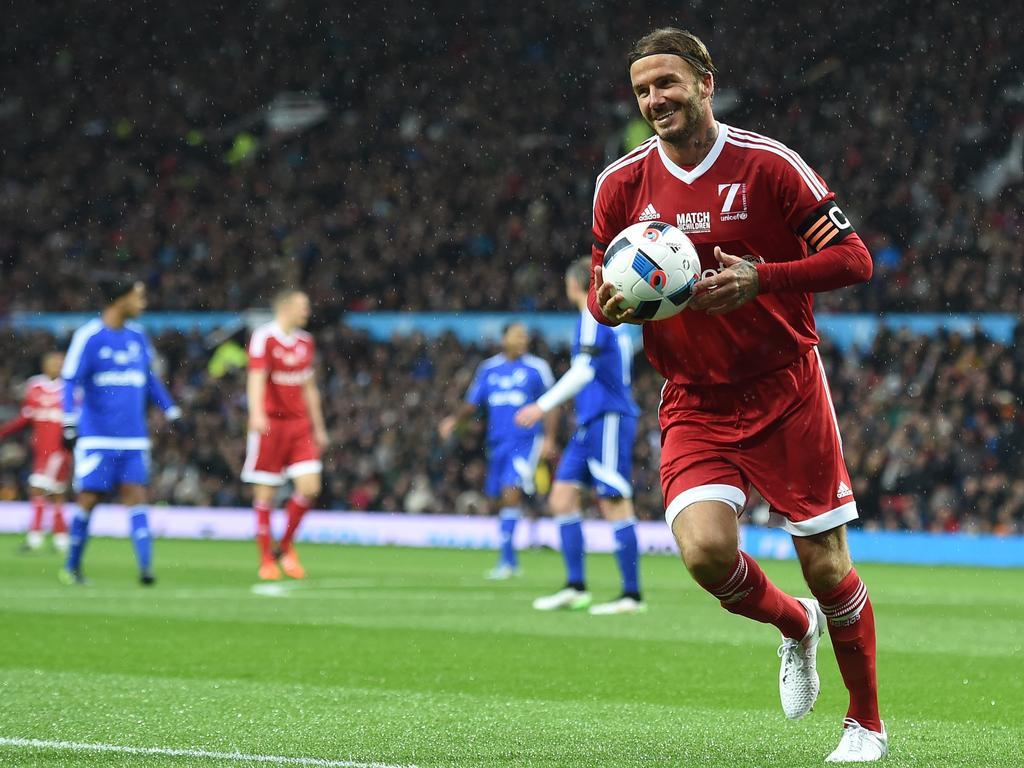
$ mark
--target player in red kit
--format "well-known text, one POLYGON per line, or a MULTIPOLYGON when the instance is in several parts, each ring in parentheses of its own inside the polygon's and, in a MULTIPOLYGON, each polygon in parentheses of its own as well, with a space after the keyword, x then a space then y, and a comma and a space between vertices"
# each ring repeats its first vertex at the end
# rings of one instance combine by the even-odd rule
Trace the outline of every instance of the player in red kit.
POLYGON ((67 551, 68 535, 62 509, 62 503, 70 466, 70 455, 63 445, 62 430, 63 412, 62 408, 63 382, 60 376, 63 354, 51 351, 42 359, 42 373, 28 380, 20 415, 0 427, 0 440, 30 425, 32 429, 33 468, 29 480, 32 516, 24 547, 28 552, 41 548, 44 538, 43 523, 47 498, 51 501, 53 516, 52 521, 53 547, 59 551, 67 551))
POLYGON ((657 134, 599 174, 595 189, 590 312, 602 323, 636 322, 602 272, 608 243, 626 226, 651 219, 671 223, 689 234, 701 258, 703 273, 686 312, 663 321, 643 323, 644 347, 652 364, 666 378, 660 410, 662 434, 661 479, 668 521, 690 574, 729 611, 776 627, 782 632, 780 694, 785 715, 794 719, 809 713, 820 688, 815 666, 817 642, 827 627, 850 699, 839 746, 825 759, 829 762, 868 762, 887 754, 887 736, 879 714, 875 665, 875 629, 871 602, 850 558, 844 526, 858 515, 821 359, 812 309, 813 294, 867 281, 873 269, 870 255, 824 182, 798 154, 775 140, 717 122, 712 113, 715 68, 704 44, 689 32, 665 27, 637 41, 628 58, 632 88, 642 114, 657 134), (738 550, 738 520, 752 486, 770 503, 773 522, 790 533, 813 599, 795 598, 778 589, 749 555, 738 550))
POLYGON ((242 480, 253 485, 253 496, 257 522, 257 540, 261 552, 260 579, 279 579, 281 569, 291 578, 302 578, 305 574, 292 542, 302 518, 320 493, 322 464, 319 455, 328 442, 313 368, 315 351, 312 335, 302 330, 310 316, 310 300, 304 292, 292 289, 280 292, 273 301, 274 320, 256 329, 250 338, 247 396, 249 414, 247 455, 241 476, 242 480), (287 526, 276 550, 272 546, 270 519, 273 501, 279 487, 289 479, 293 481, 294 491, 286 504, 287 526))

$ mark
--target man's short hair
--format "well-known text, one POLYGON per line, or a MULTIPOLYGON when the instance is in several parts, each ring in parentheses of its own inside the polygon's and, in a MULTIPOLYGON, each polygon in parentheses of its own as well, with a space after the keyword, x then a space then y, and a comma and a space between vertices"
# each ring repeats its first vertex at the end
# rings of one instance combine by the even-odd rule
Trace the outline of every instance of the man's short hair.
POLYGON ((139 281, 132 277, 128 276, 113 276, 101 278, 97 281, 96 285, 105 306, 109 306, 127 294, 134 290, 139 281))
POLYGON ((572 262, 566 270, 565 274, 567 278, 572 279, 584 291, 588 291, 591 283, 592 275, 591 257, 585 256, 577 259, 572 262))
POLYGON ((716 69, 705 45, 698 37, 688 31, 672 27, 662 27, 654 30, 635 42, 627 57, 628 67, 640 59, 650 55, 667 54, 679 56, 685 60, 701 75, 715 73, 716 69))
POLYGON ((271 300, 271 307, 275 311, 294 296, 298 294, 304 294, 304 291, 295 287, 288 287, 277 291, 273 296, 271 300))

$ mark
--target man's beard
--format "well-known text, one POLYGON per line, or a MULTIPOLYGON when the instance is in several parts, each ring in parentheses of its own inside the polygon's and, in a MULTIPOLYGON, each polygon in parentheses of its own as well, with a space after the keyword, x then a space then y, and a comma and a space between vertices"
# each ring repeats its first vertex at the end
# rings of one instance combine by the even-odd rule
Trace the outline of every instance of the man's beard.
POLYGON ((697 131, 704 121, 705 111, 700 99, 695 96, 685 102, 680 103, 677 111, 683 118, 682 125, 667 132, 660 132, 655 128, 656 132, 661 139, 667 143, 682 148, 692 144, 697 131))

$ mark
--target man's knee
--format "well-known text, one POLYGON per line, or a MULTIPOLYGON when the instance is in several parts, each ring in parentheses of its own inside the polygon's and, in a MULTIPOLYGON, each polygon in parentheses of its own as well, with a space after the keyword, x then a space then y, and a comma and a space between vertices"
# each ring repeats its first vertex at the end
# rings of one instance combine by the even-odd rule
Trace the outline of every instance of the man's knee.
POLYGON ((794 537, 794 543, 800 562, 805 581, 814 593, 826 592, 835 588, 849 573, 853 566, 846 541, 845 526, 815 536, 799 538, 794 537))
POLYGON ((305 475, 295 479, 295 487, 298 492, 310 502, 314 501, 320 494, 321 490, 321 479, 319 475, 305 475))
POLYGON ((695 580, 702 584, 716 584, 727 578, 736 561, 738 546, 738 537, 734 510, 721 502, 698 502, 683 510, 673 522, 673 533, 679 546, 684 564, 695 580))
POLYGON ((556 482, 553 487, 549 497, 548 504, 550 512, 555 517, 567 515, 578 511, 578 490, 573 486, 566 483, 556 482))

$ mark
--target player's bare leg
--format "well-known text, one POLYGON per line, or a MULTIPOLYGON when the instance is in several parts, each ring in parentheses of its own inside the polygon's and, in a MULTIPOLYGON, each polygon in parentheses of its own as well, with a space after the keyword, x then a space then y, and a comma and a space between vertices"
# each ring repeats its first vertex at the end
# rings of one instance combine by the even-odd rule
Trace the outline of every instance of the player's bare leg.
POLYGON ((825 617, 842 677, 850 695, 850 703, 844 723, 844 732, 839 747, 826 759, 830 762, 865 762, 881 759, 887 752, 887 736, 879 713, 877 691, 875 626, 872 606, 866 588, 854 569, 848 548, 845 525, 812 537, 794 537, 794 543, 807 584, 818 600, 825 617))
POLYGON ((738 548, 739 536, 736 509, 725 501, 710 500, 693 503, 682 510, 671 523, 685 565, 697 583, 717 598, 726 610, 778 628, 784 638, 779 652, 782 662, 780 673, 780 696, 785 715, 791 719, 802 717, 810 711, 818 694, 819 683, 815 665, 816 646, 822 633, 816 603, 797 599, 781 591, 769 580, 755 560, 738 548))
POLYGON ((564 588, 550 595, 543 596, 534 600, 533 607, 538 610, 547 611, 563 609, 578 610, 588 609, 593 599, 585 586, 584 557, 584 547, 582 533, 582 520, 580 510, 579 489, 572 483, 557 481, 553 485, 548 500, 548 506, 555 521, 559 526, 561 549, 567 572, 567 583, 564 588))
POLYGON ((256 515, 256 537, 261 559, 258 574, 261 580, 276 580, 280 578, 280 569, 274 557, 273 551, 271 527, 271 514, 273 501, 277 490, 276 486, 253 484, 253 504, 256 515))
POLYGON ((302 566, 293 545, 294 537, 303 518, 321 492, 321 476, 318 472, 302 475, 294 478, 295 491, 287 503, 286 510, 288 515, 286 528, 275 554, 282 570, 291 578, 300 579, 305 577, 305 570, 302 566))
POLYGON ((593 605, 589 610, 590 615, 612 615, 646 613, 647 607, 641 596, 639 582, 639 554, 636 536, 636 520, 632 499, 618 498, 598 498, 598 505, 603 517, 613 525, 616 545, 615 555, 623 583, 623 591, 620 597, 605 603, 593 605))

